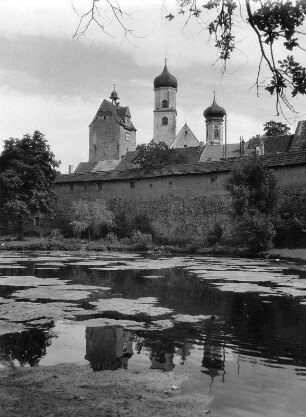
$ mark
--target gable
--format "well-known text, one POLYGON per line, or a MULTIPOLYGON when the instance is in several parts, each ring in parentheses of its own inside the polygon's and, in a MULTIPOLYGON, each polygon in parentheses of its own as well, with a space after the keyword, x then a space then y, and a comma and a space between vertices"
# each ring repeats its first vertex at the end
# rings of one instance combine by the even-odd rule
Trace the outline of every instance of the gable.
POLYGON ((185 124, 175 138, 170 147, 175 148, 177 148, 196 147, 200 145, 200 143, 195 136, 187 124, 185 124))

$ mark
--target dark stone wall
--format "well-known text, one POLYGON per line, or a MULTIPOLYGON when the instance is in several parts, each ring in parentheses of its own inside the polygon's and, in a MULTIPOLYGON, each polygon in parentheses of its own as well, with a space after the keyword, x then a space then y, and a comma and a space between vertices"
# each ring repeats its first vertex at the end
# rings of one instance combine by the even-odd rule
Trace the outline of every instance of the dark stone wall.
MULTIPOLYGON (((132 218, 137 214, 146 213, 149 217, 157 234, 173 238, 204 239, 217 223, 221 223, 225 234, 230 232, 230 197, 225 188, 230 171, 195 174, 173 175, 163 177, 93 181, 58 183, 56 189, 59 204, 69 207, 72 200, 77 200, 82 198, 91 199, 102 199, 114 213, 125 212, 128 218, 132 218)), ((273 171, 281 188, 292 188, 297 187, 306 193, 306 164, 297 166, 285 166, 277 167, 273 171)))

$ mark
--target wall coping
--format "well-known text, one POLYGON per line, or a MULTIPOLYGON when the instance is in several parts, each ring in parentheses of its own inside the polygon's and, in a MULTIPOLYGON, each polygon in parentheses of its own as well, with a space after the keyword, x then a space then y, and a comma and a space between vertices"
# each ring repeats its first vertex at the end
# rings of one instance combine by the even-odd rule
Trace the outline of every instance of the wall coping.
MULTIPOLYGON (((133 180, 164 177, 173 176, 210 174, 215 173, 231 171, 236 163, 243 158, 249 157, 247 155, 239 158, 235 158, 217 161, 190 163, 192 164, 172 165, 158 169, 148 170, 135 169, 123 171, 94 172, 86 173, 62 174, 56 178, 56 184, 67 183, 99 181, 112 181, 133 180)), ((257 156, 266 167, 275 168, 285 166, 293 166, 306 164, 306 150, 301 150, 270 155, 257 156)))

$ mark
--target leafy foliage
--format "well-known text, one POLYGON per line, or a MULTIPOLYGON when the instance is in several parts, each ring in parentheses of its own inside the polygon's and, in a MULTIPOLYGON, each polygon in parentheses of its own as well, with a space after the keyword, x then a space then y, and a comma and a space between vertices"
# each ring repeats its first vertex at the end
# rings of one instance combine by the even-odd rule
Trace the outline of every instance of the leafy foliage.
POLYGON ((147 250, 151 248, 152 244, 152 235, 147 233, 143 233, 138 230, 134 230, 132 233, 131 238, 131 243, 134 245, 134 249, 137 250, 147 250))
POLYGON ((278 195, 276 179, 273 174, 269 169, 265 168, 259 158, 253 157, 244 158, 237 163, 232 173, 229 181, 227 187, 231 194, 232 198, 233 217, 235 222, 236 236, 240 242, 247 245, 250 250, 257 251, 261 251, 269 248, 275 235, 275 228, 277 220, 278 195))
POLYGON ((264 135, 267 136, 277 136, 288 135, 290 132, 290 127, 283 123, 270 120, 264 124, 264 135))
MULTIPOLYGON (((180 17, 184 19, 184 26, 195 19, 197 23, 203 27, 214 40, 214 45, 218 50, 220 60, 224 63, 223 74, 226 70, 226 65, 239 44, 236 31, 243 24, 247 24, 253 31, 257 39, 261 56, 258 66, 257 77, 255 83, 257 90, 261 87, 276 97, 276 107, 277 113, 282 112, 282 104, 286 105, 289 109, 294 110, 287 97, 286 92, 290 90, 292 98, 298 94, 306 94, 306 68, 296 61, 293 54, 287 55, 288 51, 292 52, 298 49, 304 50, 300 43, 305 33, 300 27, 305 23, 306 11, 306 0, 246 0, 244 4, 235 0, 176 0, 176 10, 166 11, 165 16, 170 22, 174 19, 180 17), (267 67, 270 74, 261 85, 260 80, 263 64, 267 67), (282 60, 276 57, 280 53, 282 60)), ((84 13, 75 12, 79 15, 79 22, 74 37, 85 35, 91 25, 97 25, 103 33, 109 34, 106 30, 109 16, 106 10, 113 15, 115 24, 123 31, 123 37, 129 42, 131 37, 138 38, 133 30, 125 25, 128 15, 121 7, 118 0, 91 0, 90 5, 84 13)), ((163 13, 166 9, 163 4, 163 13)))
POLYGON ((147 144, 142 144, 137 146, 138 154, 132 163, 139 165, 143 169, 148 169, 161 168, 165 166, 186 163, 187 161, 186 156, 182 154, 177 150, 169 147, 166 143, 162 142, 156 143, 152 140, 147 144))
POLYGON ((2 213, 10 222, 19 226, 19 237, 23 237, 23 223, 33 217, 43 214, 50 214, 53 210, 56 198, 54 190, 54 184, 57 174, 56 168, 59 166, 59 162, 55 160, 54 156, 42 133, 36 130, 32 136, 28 134, 21 139, 10 138, 4 142, 4 149, 0 157, 0 192, 2 203, 0 210, 2 213))
POLYGON ((80 235, 84 232, 88 231, 88 240, 90 240, 90 235, 91 231, 98 233, 100 227, 105 226, 112 226, 114 221, 114 216, 112 212, 106 207, 104 203, 99 200, 89 201, 85 200, 72 201, 71 220, 70 225, 72 226, 75 234, 80 235))
POLYGON ((132 230, 136 230, 143 233, 152 235, 154 234, 150 219, 146 213, 140 213, 133 218, 131 222, 131 228, 132 230))
POLYGON ((215 47, 219 49, 219 59, 224 60, 224 71, 227 62, 236 48, 236 42, 235 31, 237 18, 247 22, 251 27, 256 35, 261 55, 256 82, 257 90, 260 86, 259 79, 264 62, 271 73, 268 82, 264 82, 264 88, 272 95, 276 95, 276 112, 282 111, 281 103, 294 110, 287 98, 286 91, 290 88, 292 98, 298 94, 306 94, 306 68, 296 61, 294 55, 289 55, 282 59, 276 59, 276 44, 279 51, 281 44, 283 54, 296 48, 300 48, 301 36, 306 35, 298 28, 305 23, 306 11, 306 4, 305 0, 290 1, 268 0, 263 1, 253 0, 245 0, 246 8, 240 6, 238 10, 238 2, 231 0, 206 0, 203 5, 199 8, 197 0, 178 0, 179 14, 183 15, 187 12, 188 20, 192 17, 197 18, 198 22, 206 27, 215 40, 215 47), (203 13, 214 10, 215 14, 207 25, 198 19, 203 13))
POLYGON ((279 207, 279 214, 280 220, 277 227, 276 243, 280 245, 291 246, 296 246, 300 243, 298 241, 305 242, 306 236, 306 213, 305 209, 306 205, 306 196, 305 191, 301 188, 287 188, 282 190, 279 207))

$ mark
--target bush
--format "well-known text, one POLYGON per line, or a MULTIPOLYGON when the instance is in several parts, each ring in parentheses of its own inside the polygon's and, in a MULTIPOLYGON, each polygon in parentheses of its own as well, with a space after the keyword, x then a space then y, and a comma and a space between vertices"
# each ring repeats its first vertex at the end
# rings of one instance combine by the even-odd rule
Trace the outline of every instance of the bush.
POLYGON ((121 212, 116 215, 115 216, 113 231, 118 237, 119 239, 123 238, 131 236, 130 235, 132 230, 131 225, 128 220, 125 213, 121 212))
POLYGON ((236 222, 236 234, 238 242, 242 246, 246 246, 248 249, 257 253, 271 249, 273 246, 273 240, 276 233, 274 225, 274 220, 267 216, 261 213, 256 214, 243 216, 240 220, 236 222))
POLYGON ((98 240, 100 241, 92 241, 87 243, 86 245, 86 249, 90 251, 102 251, 107 250, 107 248, 104 241, 102 240, 98 240))
POLYGON ((39 231, 35 230, 27 230, 25 231, 24 232, 24 237, 41 237, 41 233, 39 231))
POLYGON ((116 234, 112 232, 109 233, 105 236, 104 241, 106 245, 109 244, 117 244, 119 242, 118 238, 116 234))
POLYGON ((210 246, 217 245, 215 244, 220 244, 223 233, 223 229, 221 225, 219 223, 215 223, 214 228, 208 232, 207 240, 207 244, 210 246))
POLYGON ((51 239, 58 240, 64 240, 64 237, 60 229, 54 228, 56 229, 52 229, 49 236, 51 239))
POLYGON ((143 233, 137 230, 133 230, 131 237, 131 242, 133 245, 135 250, 147 250, 151 248, 152 244, 152 236, 151 234, 143 233))
POLYGON ((146 213, 136 215, 132 220, 131 225, 132 230, 136 230, 142 233, 147 234, 154 235, 153 230, 150 219, 146 213))
POLYGON ((272 172, 264 166, 261 160, 256 157, 246 157, 237 162, 228 181, 227 188, 230 192, 232 197, 232 213, 234 224, 234 228, 238 243, 241 243, 252 251, 258 252, 266 250, 272 247, 273 239, 275 235, 275 230, 278 220, 278 198, 279 198, 276 179, 272 172))

